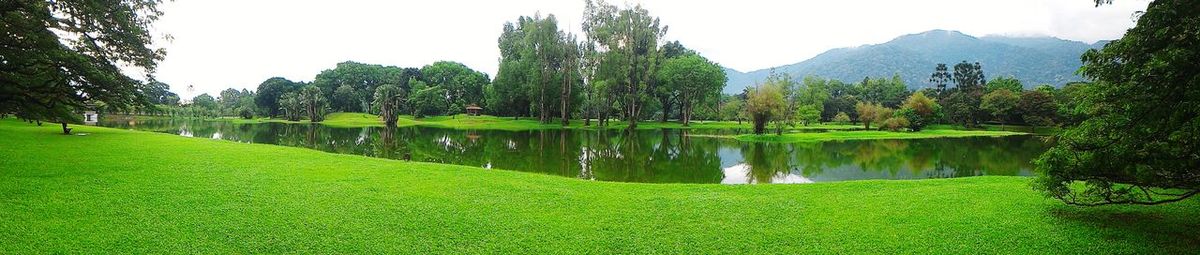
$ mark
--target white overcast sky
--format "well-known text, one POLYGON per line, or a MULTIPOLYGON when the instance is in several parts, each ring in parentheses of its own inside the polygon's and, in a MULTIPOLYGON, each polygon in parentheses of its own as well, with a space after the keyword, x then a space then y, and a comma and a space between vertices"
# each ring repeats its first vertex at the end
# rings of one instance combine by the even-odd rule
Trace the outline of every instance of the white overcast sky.
MULTIPOLYGON (((440 60, 457 61, 494 76, 498 65, 497 38, 504 22, 535 13, 555 14, 561 25, 578 33, 584 0, 467 1, 463 0, 375 1, 359 0, 319 1, 293 0, 176 0, 161 7, 165 13, 154 29, 175 38, 171 41, 158 41, 168 52, 166 59, 160 63, 157 78, 185 97, 230 88, 254 88, 265 79, 278 76, 297 81, 311 81, 317 73, 346 60, 375 64, 418 67, 440 60), (196 93, 186 93, 186 85, 195 85, 196 93)), ((722 1, 627 0, 632 4, 641 4, 670 28, 666 39, 678 41, 728 68, 749 71, 798 62, 830 49, 886 42, 894 37, 936 29, 958 30, 970 35, 1045 35, 1086 42, 1119 38, 1133 24, 1132 13, 1145 10, 1148 0, 1116 0, 1114 4, 1096 8, 1091 0, 951 0, 877 1, 849 0, 799 1, 744 0, 722 1)), ((620 6, 626 1, 609 0, 620 6)))

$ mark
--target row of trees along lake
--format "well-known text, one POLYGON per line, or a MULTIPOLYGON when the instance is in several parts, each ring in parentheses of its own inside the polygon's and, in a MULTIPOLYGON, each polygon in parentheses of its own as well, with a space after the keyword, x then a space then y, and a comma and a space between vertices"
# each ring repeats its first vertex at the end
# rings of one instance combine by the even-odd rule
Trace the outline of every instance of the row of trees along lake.
POLYGON ((583 24, 584 35, 579 36, 560 30, 556 16, 524 16, 503 25, 503 32, 499 38, 500 64, 496 79, 457 62, 441 61, 417 69, 349 62, 340 63, 334 68, 320 72, 311 82, 297 82, 277 77, 261 82, 256 91, 227 89, 217 97, 205 94, 194 97, 188 106, 179 106, 177 98, 165 83, 151 82, 147 95, 160 105, 160 112, 196 117, 237 116, 248 118, 258 116, 320 122, 326 112, 366 112, 381 115, 385 122, 394 125, 399 114, 422 116, 460 114, 469 106, 481 107, 486 113, 499 116, 534 117, 547 124, 557 120, 565 125, 572 119, 582 119, 585 125, 608 125, 611 119, 625 120, 633 129, 641 119, 678 120, 686 126, 692 119, 751 121, 756 133, 764 133, 771 124, 776 134, 788 127, 819 122, 859 122, 866 128, 918 131, 931 123, 956 123, 972 127, 986 121, 1044 126, 1070 120, 1071 92, 1083 84, 1069 84, 1061 91, 1047 84, 1028 90, 1015 78, 999 78, 986 82, 981 63, 961 62, 951 69, 942 63, 934 67, 928 88, 913 92, 898 76, 887 78, 866 78, 857 84, 811 76, 798 80, 786 74, 774 74, 758 85, 734 96, 721 94, 726 78, 722 67, 676 41, 659 44, 668 29, 641 7, 620 8, 600 2, 588 2, 583 24))
MULTIPOLYGON (((9 39, 0 42, 0 115, 14 114, 26 120, 62 122, 63 133, 71 133, 66 123, 79 121, 79 110, 96 107, 125 112, 162 112, 193 116, 242 115, 320 121, 326 111, 360 111, 380 113, 393 120, 399 112, 416 116, 454 114, 470 104, 483 106, 488 113, 503 116, 534 116, 544 122, 577 118, 607 126, 609 119, 622 119, 635 128, 638 121, 652 118, 750 120, 761 134, 771 123, 777 127, 821 121, 859 121, 865 126, 917 130, 930 123, 943 122, 974 126, 986 121, 1040 125, 1059 124, 1065 127, 1054 147, 1036 161, 1040 175, 1034 185, 1050 196, 1075 204, 1155 204, 1178 201, 1200 193, 1198 95, 1200 1, 1154 0, 1122 38, 1083 54, 1080 74, 1093 82, 1069 84, 1059 90, 1045 85, 1029 90, 1013 79, 1003 78, 986 82, 981 64, 962 62, 952 67, 937 64, 930 78, 930 88, 912 91, 898 79, 867 79, 853 84, 807 76, 798 82, 785 75, 776 75, 739 95, 720 95, 724 79, 720 67, 676 42, 662 43, 667 27, 640 6, 623 7, 587 0, 581 36, 563 32, 553 15, 525 17, 504 25, 499 41, 500 68, 495 79, 454 62, 439 62, 417 69, 346 63, 318 75, 312 82, 295 82, 272 77, 255 90, 227 90, 217 97, 201 94, 183 107, 163 83, 139 81, 124 74, 119 66, 142 69, 152 74, 166 51, 153 48, 148 26, 158 19, 157 1, 123 1, 113 8, 70 1, 15 1, 0 18, 9 39)), ((1097 7, 1112 2, 1096 0, 1097 7)))

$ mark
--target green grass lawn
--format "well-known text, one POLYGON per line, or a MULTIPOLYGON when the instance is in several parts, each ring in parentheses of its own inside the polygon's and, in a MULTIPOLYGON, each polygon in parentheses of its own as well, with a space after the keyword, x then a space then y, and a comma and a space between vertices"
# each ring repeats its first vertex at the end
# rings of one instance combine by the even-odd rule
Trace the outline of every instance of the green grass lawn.
POLYGON ((77 135, 65 136, 53 124, 41 127, 12 120, 0 121, 0 253, 449 253, 738 253, 850 253, 1183 254, 1200 250, 1200 200, 1192 200, 1161 206, 1070 207, 1041 196, 1029 187, 1030 179, 1021 177, 986 177, 908 181, 861 181, 799 185, 703 185, 608 183, 535 174, 439 164, 407 162, 321 152, 307 149, 193 138, 147 132, 76 126, 77 135))
POLYGON ((747 134, 732 136, 732 138, 742 141, 753 142, 782 142, 787 143, 855 140, 886 139, 907 139, 940 138, 968 137, 987 136, 995 137, 999 136, 1018 135, 1027 134, 1017 132, 1005 131, 961 130, 937 129, 939 130, 928 129, 916 132, 868 131, 836 131, 813 133, 785 133, 781 135, 767 134, 759 135, 747 134))

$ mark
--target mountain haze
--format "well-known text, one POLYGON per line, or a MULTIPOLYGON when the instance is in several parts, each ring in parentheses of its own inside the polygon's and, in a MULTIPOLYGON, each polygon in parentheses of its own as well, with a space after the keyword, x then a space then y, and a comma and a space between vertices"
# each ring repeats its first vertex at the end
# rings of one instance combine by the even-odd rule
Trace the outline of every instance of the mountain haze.
MULTIPOLYGON (((926 32, 901 36, 882 44, 833 49, 804 61, 774 68, 776 72, 786 72, 797 78, 811 75, 851 82, 861 81, 865 77, 890 77, 896 74, 900 75, 909 87, 914 89, 932 86, 927 80, 938 62, 951 66, 962 61, 981 63, 987 79, 1004 76, 1015 76, 1027 87, 1045 84, 1060 86, 1068 82, 1084 80, 1073 73, 1081 66, 1080 55, 1089 49, 1102 47, 1106 40, 1093 44, 1048 37, 1016 37, 994 36, 975 37, 955 31, 933 30, 926 32)), ((765 79, 771 73, 771 68, 753 71, 746 73, 726 68, 729 81, 724 91, 728 93, 738 93, 743 89, 765 79)))

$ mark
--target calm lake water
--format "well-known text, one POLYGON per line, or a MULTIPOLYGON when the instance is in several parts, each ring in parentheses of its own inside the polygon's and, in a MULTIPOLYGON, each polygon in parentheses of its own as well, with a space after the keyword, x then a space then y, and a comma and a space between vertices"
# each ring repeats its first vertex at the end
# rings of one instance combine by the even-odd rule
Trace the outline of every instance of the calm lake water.
POLYGON ((730 139, 689 136, 723 131, 642 130, 629 133, 623 131, 557 130, 519 131, 460 130, 418 127, 388 128, 378 127, 356 128, 334 128, 321 125, 272 123, 258 124, 235 124, 227 122, 165 119, 132 121, 128 119, 108 118, 101 121, 102 126, 161 132, 185 136, 310 148, 329 152, 452 164, 541 173, 593 180, 652 183, 803 183, 871 179, 910 179, 943 178, 988 175, 1030 175, 1033 159, 1049 147, 1040 138, 1032 136, 850 141, 786 144, 741 142, 730 139))

